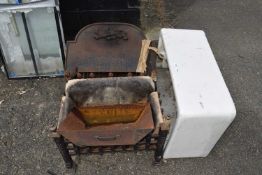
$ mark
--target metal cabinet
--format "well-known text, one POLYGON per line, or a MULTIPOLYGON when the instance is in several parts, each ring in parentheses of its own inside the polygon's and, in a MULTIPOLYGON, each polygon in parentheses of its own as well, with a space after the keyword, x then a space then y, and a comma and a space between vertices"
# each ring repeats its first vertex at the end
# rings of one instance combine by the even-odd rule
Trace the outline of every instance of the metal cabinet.
POLYGON ((62 21, 64 30, 65 40, 74 40, 76 35, 80 29, 87 25, 98 22, 116 22, 129 23, 138 26, 140 25, 140 17, 139 0, 77 0, 71 1, 73 0, 60 0, 60 6, 62 21))
POLYGON ((60 26, 59 14, 54 1, 52 0, 42 1, 17 5, 0 5, 0 41, 2 54, 6 72, 9 78, 35 77, 40 76, 60 76, 64 74, 63 57, 64 59, 64 44, 60 26))

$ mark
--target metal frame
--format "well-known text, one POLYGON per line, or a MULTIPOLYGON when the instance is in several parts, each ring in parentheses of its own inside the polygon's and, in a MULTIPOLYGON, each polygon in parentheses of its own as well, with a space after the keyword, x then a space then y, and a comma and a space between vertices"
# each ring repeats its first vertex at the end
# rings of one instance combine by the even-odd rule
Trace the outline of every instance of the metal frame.
POLYGON ((62 33, 61 28, 59 21, 60 17, 59 16, 59 11, 55 8, 57 7, 54 7, 55 17, 56 24, 57 30, 59 41, 61 52, 62 59, 64 67, 65 67, 65 55, 63 41, 62 33))
POLYGON ((0 58, 2 63, 4 67, 5 72, 9 80, 9 73, 8 73, 6 61, 5 61, 3 52, 2 47, 0 42, 0 58))
POLYGON ((26 37, 28 42, 29 48, 31 55, 33 63, 34 69, 37 77, 38 75, 39 77, 39 73, 38 71, 36 62, 35 57, 33 50, 33 48, 30 36, 28 27, 26 17, 24 12, 21 13, 21 14, 24 27, 26 33, 26 37))
POLYGON ((78 156, 83 155, 94 154, 98 154, 102 155, 105 153, 125 152, 132 151, 140 151, 144 150, 149 151, 154 151, 154 160, 153 165, 159 165, 161 162, 163 158, 164 147, 168 133, 169 129, 169 121, 165 120, 163 124, 160 127, 160 129, 158 133, 153 135, 152 132, 150 133, 140 141, 136 144, 134 145, 100 146, 90 146, 80 147, 74 144, 67 140, 56 132, 56 128, 50 129, 51 133, 50 133, 49 137, 53 138, 65 163, 66 167, 70 169, 74 167, 75 164, 72 158, 73 154, 78 156))

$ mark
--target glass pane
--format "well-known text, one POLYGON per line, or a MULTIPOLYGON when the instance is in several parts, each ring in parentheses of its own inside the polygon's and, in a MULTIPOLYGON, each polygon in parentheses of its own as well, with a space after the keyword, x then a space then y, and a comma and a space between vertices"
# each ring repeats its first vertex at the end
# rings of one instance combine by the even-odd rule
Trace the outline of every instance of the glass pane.
POLYGON ((28 43, 22 19, 21 13, 11 13, 4 12, 0 13, 0 40, 1 46, 4 56, 5 62, 6 62, 9 75, 10 78, 20 77, 33 76, 35 75, 35 71, 33 65, 31 55, 29 49, 28 43))
POLYGON ((19 0, 21 1, 17 0, 0 0, 0 4, 21 4, 35 2, 40 1, 44 1, 42 0, 19 0))
POLYGON ((0 0, 0 4, 16 4, 16 0, 0 0))
POLYGON ((26 17, 32 43, 35 57, 39 74, 42 75, 63 75, 63 66, 60 47, 55 18, 54 9, 52 8, 38 8, 26 14, 26 17))

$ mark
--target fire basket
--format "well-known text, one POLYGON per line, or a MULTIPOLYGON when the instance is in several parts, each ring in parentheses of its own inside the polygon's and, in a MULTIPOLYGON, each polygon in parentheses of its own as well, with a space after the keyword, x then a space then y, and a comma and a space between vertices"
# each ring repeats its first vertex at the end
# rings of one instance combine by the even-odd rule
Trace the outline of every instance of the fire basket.
POLYGON ((84 27, 76 36, 75 41, 71 41, 67 43, 66 74, 67 83, 65 89, 65 95, 62 99, 58 123, 51 135, 54 139, 65 161, 67 167, 71 168, 73 164, 71 155, 78 154, 85 154, 110 152, 119 151, 144 150, 155 150, 155 162, 160 162, 163 152, 163 148, 168 131, 168 123, 162 115, 156 84, 156 59, 157 55, 152 51, 154 43, 147 40, 141 30, 134 26, 129 24, 117 23, 98 23, 84 27))

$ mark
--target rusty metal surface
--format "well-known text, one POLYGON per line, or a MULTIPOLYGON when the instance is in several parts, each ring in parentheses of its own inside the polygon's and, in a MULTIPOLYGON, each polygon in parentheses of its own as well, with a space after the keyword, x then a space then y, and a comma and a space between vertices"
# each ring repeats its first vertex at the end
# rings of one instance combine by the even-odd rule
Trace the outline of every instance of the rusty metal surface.
MULTIPOLYGON (((157 78, 156 62, 158 57, 158 56, 154 51, 150 50, 149 51, 149 52, 147 60, 147 66, 146 70, 145 75, 150 76, 155 82, 157 78)), ((158 45, 158 41, 154 40, 155 41, 151 41, 150 46, 151 47, 157 47, 158 45)))
POLYGON ((144 150, 151 151, 156 150, 158 137, 151 137, 148 139, 143 139, 136 144, 134 145, 124 145, 106 146, 89 146, 79 147, 70 142, 67 142, 67 149, 69 150, 69 154, 71 155, 82 154, 100 154, 118 152, 133 151, 137 151, 144 150))
POLYGON ((102 106, 98 106, 80 107, 75 109, 80 112, 80 114, 84 121, 87 126, 101 125, 106 124, 123 123, 127 123, 134 122, 137 120, 144 109, 145 108, 145 104, 125 104, 123 105, 114 105, 102 106))
POLYGON ((142 41, 145 37, 142 31, 138 28, 134 26, 129 24, 119 23, 96 23, 87 26, 80 30, 75 39, 75 41, 69 41, 67 45, 66 72, 71 76, 77 72, 136 72, 142 41))
POLYGON ((152 92, 154 93, 151 93, 149 97, 152 110, 152 112, 154 119, 155 128, 153 134, 153 135, 157 135, 160 128, 160 125, 164 122, 164 118, 161 110, 161 106, 158 93, 156 92, 152 92))
POLYGON ((78 146, 91 146, 122 145, 133 145, 137 143, 142 139, 149 133, 154 129, 154 124, 151 111, 151 108, 149 104, 147 104, 144 110, 141 114, 139 118, 134 122, 128 123, 120 123, 116 124, 95 126, 91 127, 87 127, 83 120, 78 116, 74 114, 76 113, 70 112, 68 115, 59 125, 57 132, 67 139, 71 142, 78 146))

